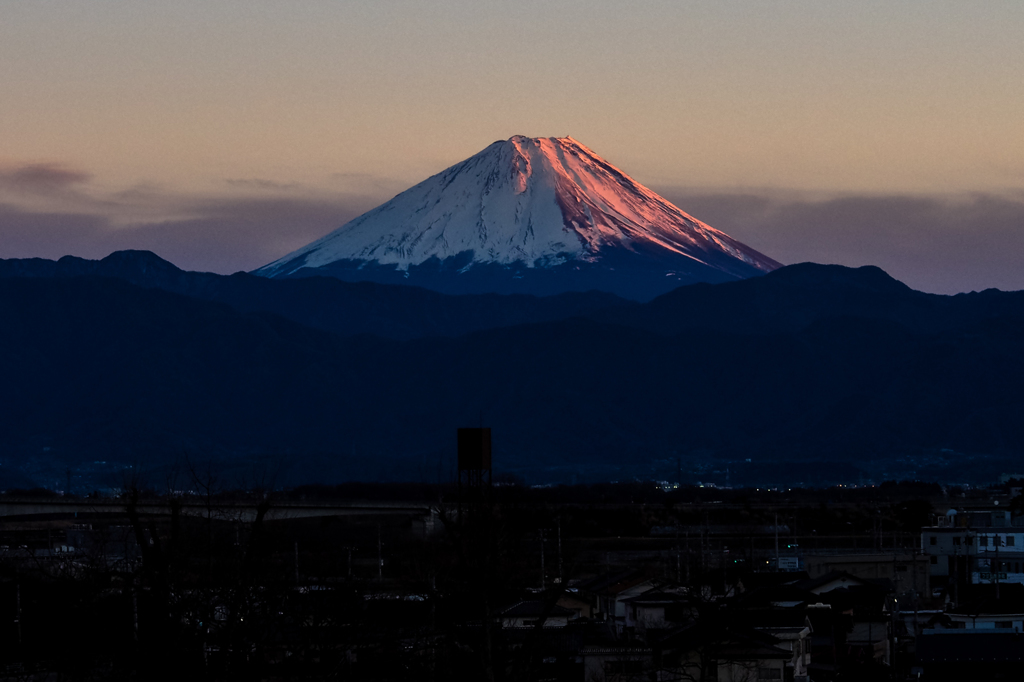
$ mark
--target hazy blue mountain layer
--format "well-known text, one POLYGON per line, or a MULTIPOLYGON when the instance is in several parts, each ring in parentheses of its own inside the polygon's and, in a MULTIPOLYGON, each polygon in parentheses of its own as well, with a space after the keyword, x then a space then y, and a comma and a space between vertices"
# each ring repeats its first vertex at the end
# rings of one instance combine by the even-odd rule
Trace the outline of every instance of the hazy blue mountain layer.
POLYGON ((795 462, 790 481, 811 481, 826 467, 843 462, 868 472, 905 458, 920 458, 922 471, 947 449, 965 462, 973 455, 1019 457, 1024 451, 1022 412, 1024 293, 992 291, 949 297, 914 292, 876 269, 800 264, 732 284, 686 286, 643 305, 603 298, 541 315, 533 305, 546 299, 489 299, 531 321, 511 325, 508 312, 485 319, 461 320, 489 305, 408 288, 330 283, 332 304, 339 310, 364 309, 368 322, 327 332, 272 312, 287 308, 292 286, 317 283, 262 280, 229 305, 231 286, 258 278, 181 273, 139 254, 114 258, 148 262, 147 273, 128 266, 127 277, 57 276, 62 266, 47 262, 0 262, 0 372, 6 389, 0 393, 0 470, 37 481, 94 461, 161 463, 183 456, 239 459, 269 455, 289 464, 292 481, 353 478, 430 479, 449 476, 456 427, 483 423, 495 429, 497 468, 539 478, 606 477, 608 471, 672 471, 699 456, 731 464, 734 477, 768 463, 795 462), (455 319, 449 327, 418 314, 423 299, 455 319), (206 294, 211 300, 164 291, 159 283, 206 294), (390 339, 365 332, 371 326, 384 330, 406 330, 390 339))

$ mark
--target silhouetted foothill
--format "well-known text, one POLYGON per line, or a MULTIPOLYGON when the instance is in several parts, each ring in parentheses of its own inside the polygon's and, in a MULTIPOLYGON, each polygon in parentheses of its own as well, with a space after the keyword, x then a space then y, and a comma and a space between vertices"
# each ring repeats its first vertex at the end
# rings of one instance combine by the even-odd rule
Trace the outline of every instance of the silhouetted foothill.
POLYGON ((1024 330, 1024 293, 991 291, 947 297, 912 291, 875 269, 799 264, 741 282, 683 287, 643 305, 603 295, 451 297, 411 287, 347 283, 321 278, 277 281, 241 274, 228 277, 177 271, 148 255, 126 254, 145 268, 107 268, 113 257, 89 266, 87 278, 59 275, 52 262, 0 261, 0 315, 5 321, 0 364, 9 388, 0 397, 0 435, 8 446, 3 469, 18 472, 8 485, 26 488, 64 478, 68 462, 158 460, 193 451, 241 461, 255 455, 277 456, 287 463, 296 481, 435 480, 453 468, 452 430, 485 419, 502 437, 494 454, 495 470, 535 481, 600 481, 631 477, 673 480, 683 470, 694 480, 820 485, 863 477, 962 480, 1008 469, 1024 449, 1020 386, 1024 380, 1019 341, 1024 330), (54 474, 39 482, 21 465, 34 457, 53 462, 54 474))

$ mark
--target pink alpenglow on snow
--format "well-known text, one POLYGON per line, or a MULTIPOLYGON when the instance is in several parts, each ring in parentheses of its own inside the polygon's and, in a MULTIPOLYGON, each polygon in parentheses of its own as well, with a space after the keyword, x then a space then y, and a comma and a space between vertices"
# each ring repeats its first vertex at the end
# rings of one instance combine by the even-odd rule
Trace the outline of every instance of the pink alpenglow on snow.
POLYGON ((685 283, 725 281, 763 274, 779 267, 778 263, 691 216, 636 181, 574 139, 513 137, 498 143, 424 181, 312 243, 256 271, 270 277, 328 275, 347 279, 415 284, 451 293, 524 293, 546 294, 595 288, 643 300, 685 283))

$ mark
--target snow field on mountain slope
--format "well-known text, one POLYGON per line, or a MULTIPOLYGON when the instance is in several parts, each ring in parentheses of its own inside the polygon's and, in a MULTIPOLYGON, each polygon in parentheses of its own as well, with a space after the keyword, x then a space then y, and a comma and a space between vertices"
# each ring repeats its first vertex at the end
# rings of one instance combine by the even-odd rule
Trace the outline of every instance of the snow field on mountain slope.
POLYGON ((513 166, 512 147, 497 144, 404 192, 385 204, 354 220, 282 261, 309 252, 305 267, 319 267, 343 259, 364 260, 396 265, 403 269, 435 257, 443 259, 468 250, 474 251, 476 261, 507 263, 522 261, 527 263, 557 253, 579 254, 583 247, 574 234, 565 232, 552 179, 522 178, 513 166))
POLYGON ((301 267, 319 268, 341 260, 374 261, 404 269, 434 257, 442 260, 471 250, 474 262, 506 264, 550 265, 568 258, 592 261, 607 247, 635 250, 642 245, 650 245, 716 267, 715 261, 739 259, 762 269, 771 269, 773 264, 723 233, 695 219, 635 181, 572 138, 531 138, 517 136, 496 144, 430 178, 309 245, 263 268, 270 276, 301 267))

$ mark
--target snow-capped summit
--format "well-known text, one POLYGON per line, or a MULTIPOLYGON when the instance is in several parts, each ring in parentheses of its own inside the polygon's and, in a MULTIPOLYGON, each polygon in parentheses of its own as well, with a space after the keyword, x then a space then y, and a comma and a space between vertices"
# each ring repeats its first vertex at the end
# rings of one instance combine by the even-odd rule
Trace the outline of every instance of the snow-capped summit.
POLYGON ((637 182, 574 139, 513 137, 500 142, 424 181, 312 243, 256 271, 270 277, 329 275, 352 281, 363 280, 415 284, 451 293, 516 292, 547 294, 570 290, 600 289, 643 300, 685 283, 738 279, 774 270, 779 264, 696 219, 637 182))

